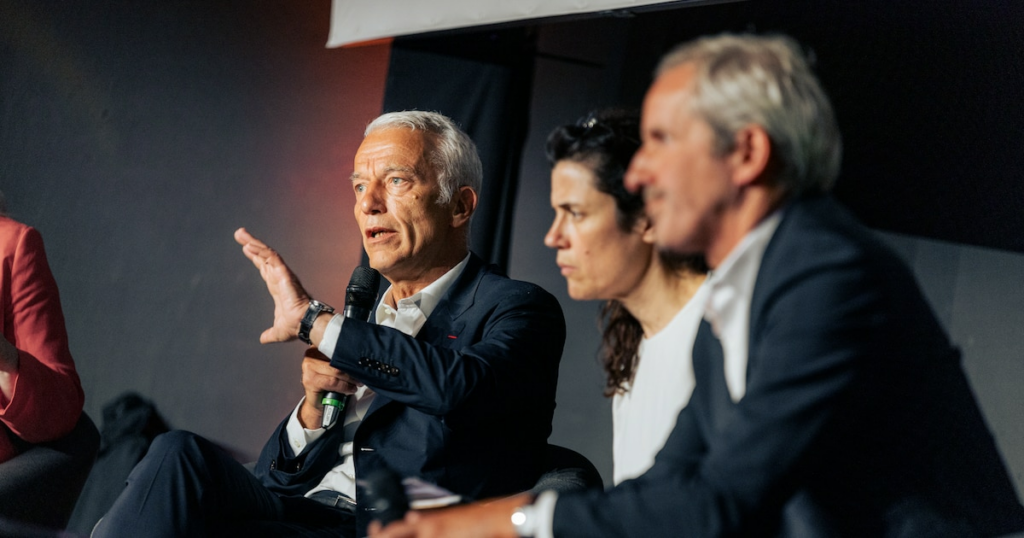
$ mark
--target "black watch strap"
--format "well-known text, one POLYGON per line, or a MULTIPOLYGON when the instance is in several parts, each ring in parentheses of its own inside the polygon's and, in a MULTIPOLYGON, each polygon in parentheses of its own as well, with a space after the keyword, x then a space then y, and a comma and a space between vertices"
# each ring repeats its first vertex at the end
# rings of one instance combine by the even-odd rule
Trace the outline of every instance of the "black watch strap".
POLYGON ((298 338, 306 344, 311 344, 310 337, 310 333, 315 322, 320 313, 324 312, 329 313, 334 313, 335 309, 328 305, 315 300, 310 300, 309 305, 305 314, 300 323, 298 338))

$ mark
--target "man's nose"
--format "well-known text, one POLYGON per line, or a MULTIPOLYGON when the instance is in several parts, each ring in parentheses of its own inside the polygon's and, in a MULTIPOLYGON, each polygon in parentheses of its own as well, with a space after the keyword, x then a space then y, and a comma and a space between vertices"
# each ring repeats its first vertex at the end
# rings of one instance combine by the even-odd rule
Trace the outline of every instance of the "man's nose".
POLYGON ((647 159, 643 154, 642 148, 637 152, 632 159, 623 179, 625 188, 632 192, 639 192, 643 186, 648 185, 651 179, 646 163, 647 159))
POLYGON ((383 189, 372 181, 365 184, 363 192, 359 202, 360 209, 367 214, 379 213, 384 211, 385 206, 384 202, 383 189))

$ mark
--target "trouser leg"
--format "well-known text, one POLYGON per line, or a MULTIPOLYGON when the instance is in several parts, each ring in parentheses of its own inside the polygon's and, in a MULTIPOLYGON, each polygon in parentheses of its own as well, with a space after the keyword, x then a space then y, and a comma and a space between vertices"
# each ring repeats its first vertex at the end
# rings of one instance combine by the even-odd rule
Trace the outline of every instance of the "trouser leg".
POLYGON ((281 500, 264 486, 246 469, 222 450, 203 438, 189 432, 173 431, 157 437, 146 455, 129 476, 125 489, 94 531, 93 537, 205 537, 210 529, 225 521, 275 521, 281 519, 283 512, 281 500))

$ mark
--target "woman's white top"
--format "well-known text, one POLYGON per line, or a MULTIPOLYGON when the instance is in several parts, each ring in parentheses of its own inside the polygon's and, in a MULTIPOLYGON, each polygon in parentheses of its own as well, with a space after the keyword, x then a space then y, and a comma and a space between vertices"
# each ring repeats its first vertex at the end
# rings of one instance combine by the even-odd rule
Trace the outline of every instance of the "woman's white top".
POLYGON ((652 337, 642 339, 638 350, 639 362, 633 380, 625 394, 616 394, 612 400, 613 423, 613 479, 615 484, 642 475, 653 465, 655 456, 661 449, 675 425, 678 413, 687 405, 695 384, 692 362, 692 351, 695 338, 708 298, 709 287, 704 282, 686 305, 678 312, 667 326, 652 337))

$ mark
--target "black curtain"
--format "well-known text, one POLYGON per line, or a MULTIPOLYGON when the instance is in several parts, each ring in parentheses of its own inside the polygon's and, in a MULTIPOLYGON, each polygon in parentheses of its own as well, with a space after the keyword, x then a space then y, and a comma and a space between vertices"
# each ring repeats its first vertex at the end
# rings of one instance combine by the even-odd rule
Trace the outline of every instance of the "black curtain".
POLYGON ((392 47, 384 100, 384 112, 415 109, 440 112, 453 119, 476 143, 483 165, 483 184, 478 207, 471 226, 471 249, 484 259, 507 271, 512 222, 522 149, 527 129, 535 43, 534 33, 529 27, 470 33, 396 39, 392 47))

